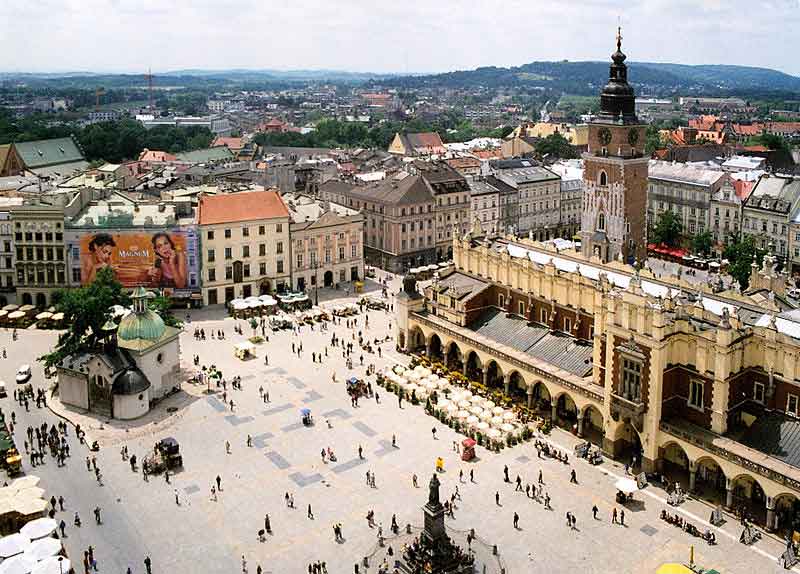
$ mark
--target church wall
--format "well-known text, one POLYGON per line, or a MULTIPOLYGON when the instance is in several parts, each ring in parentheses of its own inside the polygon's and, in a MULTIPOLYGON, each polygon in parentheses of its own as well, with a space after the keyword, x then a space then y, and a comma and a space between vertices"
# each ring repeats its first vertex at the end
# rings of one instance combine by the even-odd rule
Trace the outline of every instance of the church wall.
POLYGON ((149 393, 150 389, 147 389, 141 393, 136 395, 114 395, 113 400, 113 411, 115 419, 126 420, 134 419, 144 415, 149 411, 149 393))
POLYGON ((80 375, 76 375, 66 371, 59 370, 58 374, 59 392, 59 399, 64 404, 84 409, 88 409, 89 405, 88 396, 88 383, 86 377, 80 375))
POLYGON ((165 381, 169 381, 172 371, 179 367, 179 341, 177 337, 175 339, 139 356, 134 356, 137 366, 148 380, 151 383, 150 394, 151 399, 157 399, 162 397, 171 390, 171 385, 165 383, 165 381), (162 361, 157 361, 160 354, 162 361))

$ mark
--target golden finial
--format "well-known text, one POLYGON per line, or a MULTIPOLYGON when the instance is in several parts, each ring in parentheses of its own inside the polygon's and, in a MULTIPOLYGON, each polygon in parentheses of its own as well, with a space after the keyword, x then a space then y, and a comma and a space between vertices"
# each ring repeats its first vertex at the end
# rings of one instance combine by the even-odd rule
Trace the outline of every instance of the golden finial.
POLYGON ((616 38, 617 42, 617 50, 621 52, 621 43, 622 39, 621 30, 621 26, 618 26, 618 30, 616 38))

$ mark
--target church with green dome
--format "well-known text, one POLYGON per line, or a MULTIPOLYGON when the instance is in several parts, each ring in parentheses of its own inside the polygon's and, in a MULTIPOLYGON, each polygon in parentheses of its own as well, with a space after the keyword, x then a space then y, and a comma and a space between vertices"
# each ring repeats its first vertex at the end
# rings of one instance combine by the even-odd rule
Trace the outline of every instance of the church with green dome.
POLYGON ((149 307, 148 301, 156 296, 140 286, 132 292, 132 309, 124 310, 118 325, 110 319, 103 328, 108 334, 102 350, 78 353, 67 357, 57 366, 60 399, 63 404, 114 419, 135 419, 147 413, 156 402, 180 386, 180 360, 179 329, 165 325, 163 319, 149 307))

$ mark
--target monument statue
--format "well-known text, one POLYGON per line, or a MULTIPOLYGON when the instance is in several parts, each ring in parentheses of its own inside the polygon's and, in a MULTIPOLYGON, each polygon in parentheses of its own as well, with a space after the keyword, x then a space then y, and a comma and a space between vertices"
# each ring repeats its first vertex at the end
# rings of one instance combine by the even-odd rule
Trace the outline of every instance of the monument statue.
POLYGON ((431 478, 429 485, 429 495, 428 504, 431 506, 436 506, 440 505, 439 492, 440 482, 435 474, 431 478))

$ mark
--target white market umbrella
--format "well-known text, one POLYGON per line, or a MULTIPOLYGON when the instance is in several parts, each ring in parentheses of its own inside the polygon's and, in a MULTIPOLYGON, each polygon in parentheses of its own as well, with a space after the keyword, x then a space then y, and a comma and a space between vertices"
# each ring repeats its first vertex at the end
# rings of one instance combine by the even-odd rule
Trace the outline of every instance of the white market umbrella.
POLYGON ((462 400, 458 402, 458 406, 463 409, 468 409, 471 405, 471 403, 467 400, 462 400))
POLYGON ((462 394, 462 397, 466 400, 468 400, 472 398, 473 394, 472 392, 468 390, 464 390, 462 394))
POLYGON ((19 533, 16 533, 0 538, 0 557, 7 558, 26 551, 30 546, 30 539, 24 535, 19 533))
POLYGON ((444 408, 451 404, 449 399, 442 397, 440 397, 437 402, 437 407, 440 408, 444 408))
POLYGON ((459 410, 457 405, 450 403, 445 409, 446 411, 451 414, 456 412, 459 410))
POLYGON ((624 477, 617 480, 615 484, 615 488, 620 491, 624 493, 629 494, 633 493, 639 490, 637 482, 635 480, 628 478, 624 477))
POLYGON ((406 368, 401 365, 396 365, 393 369, 396 374, 400 375, 406 372, 406 368))
POLYGON ((420 372, 422 378, 430 376, 432 373, 432 371, 430 369, 423 367, 420 372))
POLYGON ((40 562, 31 570, 31 574, 62 574, 70 572, 71 564, 69 559, 55 556, 51 556, 40 562))
POLYGON ((482 404, 483 408, 489 410, 493 409, 496 405, 492 400, 491 400, 486 399, 482 404))
POLYGON ((54 556, 60 553, 62 549, 62 545, 60 540, 52 537, 46 537, 34 541, 31 543, 31 547, 25 554, 33 556, 38 560, 42 560, 50 556, 54 556))
POLYGON ((500 426, 504 422, 502 418, 503 417, 495 416, 491 419, 491 424, 494 426, 500 426))
POLYGON ((488 437, 493 438, 498 438, 502 436, 502 434, 499 430, 492 428, 493 429, 489 429, 486 433, 488 437))
POLYGON ((30 487, 33 487, 38 485, 40 481, 40 478, 34 475, 29 475, 15 479, 11 482, 10 487, 19 490, 30 487))
POLYGON ((38 560, 33 556, 27 553, 19 554, 4 561, 0 566, 0 574, 29 574, 37 564, 38 560))
POLYGON ((508 423, 503 423, 500 427, 501 430, 505 432, 512 432, 516 429, 515 428, 514 426, 508 423))
POLYGON ((513 420, 516 418, 513 412, 509 411, 507 411, 502 415, 504 420, 507 421, 513 420))
POLYGON ((492 413, 489 411, 485 411, 479 415, 480 419, 484 421, 490 421, 493 417, 492 413))
POLYGON ((43 517, 27 523, 21 528, 20 533, 33 540, 47 536, 54 532, 58 525, 54 519, 43 517))
POLYGON ((478 416, 482 414, 483 413, 483 409, 478 406, 474 406, 469 409, 472 414, 478 416))
POLYGON ((469 412, 465 410, 461 410, 456 413, 456 417, 460 419, 465 419, 471 416, 469 412))
POLYGON ((503 414, 504 410, 502 407, 496 406, 494 408, 493 406, 492 412, 496 415, 501 415, 503 414))
POLYGON ((467 418, 466 422, 470 425, 474 425, 478 424, 479 420, 477 416, 472 415, 467 418))
POLYGON ((490 427, 488 423, 484 422, 479 422, 476 427, 478 430, 485 431, 489 429, 490 427))
POLYGON ((241 301, 242 302, 232 303, 232 308, 235 310, 240 311, 249 308, 249 306, 247 302, 241 301))
POLYGON ((485 400, 481 397, 476 395, 470 398, 470 402, 477 405, 482 403, 485 400))
POLYGON ((19 319, 25 317, 25 312, 21 311, 15 311, 10 313, 9 312, 8 318, 12 320, 14 320, 19 319))

